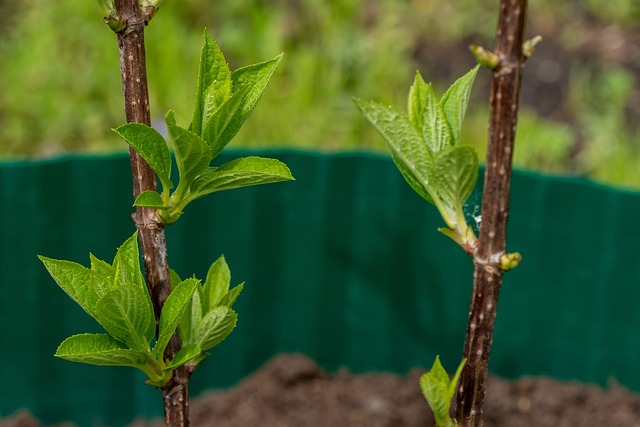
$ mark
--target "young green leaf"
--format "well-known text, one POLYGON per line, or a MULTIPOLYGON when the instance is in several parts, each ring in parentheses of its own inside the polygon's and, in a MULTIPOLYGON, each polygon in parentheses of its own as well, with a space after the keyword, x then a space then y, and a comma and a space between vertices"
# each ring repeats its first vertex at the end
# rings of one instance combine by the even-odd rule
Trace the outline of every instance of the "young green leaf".
POLYGON ((232 86, 234 93, 247 89, 247 93, 242 99, 241 105, 235 113, 232 119, 219 137, 216 146, 224 147, 237 133, 256 105, 263 94, 272 75, 282 58, 282 54, 271 60, 240 68, 232 72, 231 76, 232 82, 232 86))
POLYGON ((233 305, 242 291, 244 287, 244 283, 241 283, 226 293, 221 299, 218 304, 220 306, 225 306, 231 308, 233 307, 233 305))
POLYGON ((105 261, 99 259, 90 253, 90 260, 91 270, 97 274, 105 278, 106 280, 110 278, 109 282, 113 283, 113 278, 115 275, 115 270, 112 265, 105 261))
POLYGON ((112 130, 119 135, 142 156, 159 178, 166 191, 174 187, 170 179, 171 171, 171 158, 167 144, 162 135, 154 129, 139 123, 129 123, 112 130))
POLYGON ((96 287, 101 290, 99 293, 99 299, 103 296, 106 291, 112 288, 114 284, 114 278, 116 274, 115 269, 111 264, 97 258, 92 254, 90 252, 90 257, 92 276, 96 287))
POLYGON ((426 84, 419 73, 416 73, 414 83, 410 90, 409 97, 409 121, 413 124, 420 134, 429 149, 431 156, 434 157, 440 150, 451 145, 451 135, 445 114, 434 92, 431 84, 426 84))
POLYGON ((175 156, 180 178, 179 187, 185 190, 189 188, 194 179, 207 168, 212 159, 211 150, 209 146, 201 137, 194 133, 177 125, 173 111, 169 111, 166 116, 166 123, 175 148, 175 156))
POLYGON ((252 156, 231 161, 217 168, 210 168, 196 179, 191 186, 192 199, 197 199, 213 192, 249 186, 293 180, 294 179, 288 167, 283 163, 277 160, 252 156))
POLYGON ((196 97, 192 123, 190 129, 193 132, 198 135, 202 135, 203 128, 208 119, 220 105, 230 97, 232 88, 231 75, 227 62, 223 54, 206 30, 204 31, 204 43, 202 48, 197 82, 196 97))
POLYGON ((172 269, 169 269, 170 277, 170 285, 172 290, 179 284, 183 281, 182 280, 176 271, 172 269))
POLYGON ((204 127, 202 135, 204 140, 207 141, 210 148, 212 158, 217 157, 224 148, 230 141, 230 138, 221 139, 221 137, 229 126, 233 122, 236 115, 241 109, 250 88, 246 87, 235 92, 232 97, 222 104, 218 110, 209 118, 204 127))
POLYGON ((471 89, 480 66, 476 66, 462 77, 456 80, 440 100, 440 104, 443 110, 451 130, 453 145, 460 145, 460 136, 462 124, 469 101, 471 89))
POLYGON ((197 344, 188 344, 182 348, 170 362, 166 365, 165 371, 173 370, 178 367, 190 362, 201 354, 203 352, 197 344))
POLYGON ((229 290, 231 277, 230 271, 223 255, 222 254, 209 268, 203 288, 202 308, 204 313, 208 313, 213 308, 217 306, 224 295, 226 295, 229 290))
POLYGON ((220 306, 213 309, 207 313, 197 325, 193 339, 193 341, 197 344, 204 350, 210 349, 219 343, 227 337, 235 327, 237 320, 237 314, 229 308, 220 306))
POLYGON ((450 380, 448 375, 442 366, 438 356, 436 359, 431 370, 420 377, 420 386, 424 396, 433 411, 437 426, 442 427, 454 427, 458 425, 450 418, 449 411, 452 400, 455 394, 455 388, 465 361, 464 359, 459 366, 454 377, 450 380))
POLYGON ((191 299, 194 292, 199 285, 199 281, 194 278, 184 280, 179 284, 175 288, 170 294, 163 306, 160 318, 158 332, 158 338, 153 351, 155 356, 159 358, 161 357, 171 337, 175 331, 191 299))
POLYGON ((94 280, 94 273, 89 269, 81 265, 71 261, 51 259, 40 255, 39 258, 43 263, 51 276, 69 297, 77 303, 91 316, 96 318, 95 307, 98 302, 108 291, 110 287, 109 283, 101 280, 94 280))
POLYGON ((146 289, 132 284, 123 284, 108 292, 97 304, 95 308, 97 319, 107 332, 118 340, 123 342, 132 349, 147 352, 149 348, 149 343, 155 333, 155 319, 149 295, 146 289))
POLYGON ((146 190, 139 194, 139 195, 134 202, 133 206, 139 207, 143 207, 159 209, 167 209, 168 207, 164 205, 161 195, 155 191, 150 190, 146 190))
POLYGON ((202 304, 202 295, 203 293, 202 286, 198 286, 191 299, 179 323, 180 337, 184 343, 190 343, 194 342, 193 338, 195 333, 194 330, 202 319, 203 315, 202 304))
POLYGON ((146 364, 148 360, 148 356, 145 352, 129 349, 122 343, 107 334, 81 334, 69 337, 61 343, 56 352, 55 356, 66 360, 104 366, 128 366, 140 368, 146 364))
POLYGON ((124 242, 118 249, 113 262, 113 266, 115 270, 115 281, 116 285, 127 284, 134 284, 146 290, 145 281, 140 268, 140 259, 137 239, 138 235, 137 230, 133 235, 124 242))
POLYGON ((439 196, 450 206, 457 211, 462 209, 462 207, 473 191, 478 177, 478 158, 474 149, 468 146, 458 146, 444 149, 436 156, 434 168, 435 183, 437 187, 439 196))
POLYGON ((390 107, 386 107, 375 102, 354 99, 355 103, 367 120, 373 124, 385 141, 392 154, 393 159, 402 174, 413 189, 430 203, 434 204, 434 199, 436 195, 431 187, 431 178, 433 166, 431 156, 427 147, 416 129, 405 116, 390 107))

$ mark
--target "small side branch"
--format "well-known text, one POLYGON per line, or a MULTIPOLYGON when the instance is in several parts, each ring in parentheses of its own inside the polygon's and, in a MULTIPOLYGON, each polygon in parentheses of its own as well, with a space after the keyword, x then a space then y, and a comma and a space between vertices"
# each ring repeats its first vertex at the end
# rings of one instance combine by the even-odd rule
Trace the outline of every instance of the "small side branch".
POLYGON ((482 203, 482 222, 478 247, 474 255, 474 286, 464 351, 467 362, 462 372, 456 407, 456 418, 460 425, 466 427, 483 427, 483 409, 489 358, 493 335, 498 300, 504 270, 520 260, 501 257, 505 253, 507 220, 509 215, 509 204, 513 149, 516 131, 522 65, 525 59, 523 52, 523 36, 526 18, 527 0, 501 0, 497 32, 496 48, 493 54, 493 75, 490 104, 489 143, 487 153, 484 189, 482 203))

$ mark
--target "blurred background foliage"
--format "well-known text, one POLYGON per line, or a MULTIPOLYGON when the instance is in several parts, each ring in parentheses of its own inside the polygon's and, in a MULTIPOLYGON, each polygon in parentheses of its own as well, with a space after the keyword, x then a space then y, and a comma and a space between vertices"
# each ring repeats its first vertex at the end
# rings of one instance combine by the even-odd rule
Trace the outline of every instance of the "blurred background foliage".
MULTIPOLYGON (((433 81, 438 93, 475 64, 467 48, 470 43, 493 47, 498 1, 452 0, 166 0, 146 32, 152 116, 159 127, 167 110, 174 109, 179 123, 186 125, 191 116, 202 31, 206 27, 221 46, 232 68, 265 60, 285 51, 285 58, 253 115, 233 143, 234 147, 292 147, 328 151, 385 151, 383 142, 353 106, 351 98, 376 99, 402 109, 416 69, 420 70, 426 81, 433 81)), ((611 184, 640 188, 640 2, 636 0, 570 0, 561 2, 530 2, 528 37, 540 34, 544 39, 526 65, 515 161, 517 167, 544 172, 580 175, 611 184)), ((91 153, 124 150, 126 146, 109 129, 124 123, 116 37, 102 22, 96 0, 24 0, 20 2, 0 1, 0 158, 39 157, 72 152, 91 153)), ((483 71, 477 81, 463 136, 483 156, 485 151, 489 84, 489 71, 483 71)))

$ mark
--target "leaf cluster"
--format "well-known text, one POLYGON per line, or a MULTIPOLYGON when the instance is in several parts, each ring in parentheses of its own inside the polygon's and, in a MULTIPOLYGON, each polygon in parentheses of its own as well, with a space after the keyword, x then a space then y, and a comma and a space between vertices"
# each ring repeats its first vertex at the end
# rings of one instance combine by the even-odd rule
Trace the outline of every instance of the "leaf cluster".
POLYGON ((408 111, 405 115, 391 107, 372 101, 353 100, 363 114, 373 125, 384 139, 400 172, 415 191, 430 203, 436 206, 448 227, 440 230, 468 250, 473 246, 477 240, 471 228, 466 223, 463 212, 464 204, 471 194, 476 184, 478 173, 478 156, 473 148, 461 145, 460 138, 462 124, 468 104, 471 88, 478 70, 476 66, 452 85, 440 99, 435 95, 432 85, 425 82, 418 71, 408 97, 408 111))
POLYGON ((72 261, 39 257, 57 284, 77 303, 105 329, 106 333, 74 335, 63 341, 57 349, 55 356, 72 361, 107 366, 130 366, 142 370, 149 378, 148 383, 161 387, 169 380, 174 369, 185 364, 195 367, 207 354, 203 352, 220 343, 234 329, 236 322, 236 314, 231 308, 242 289, 241 285, 229 291, 229 273, 223 257, 216 261, 210 270, 204 285, 194 278, 179 280, 176 274, 172 275, 172 291, 163 306, 157 326, 157 337, 152 345, 152 341, 156 336, 156 320, 151 300, 141 271, 136 233, 120 246, 111 264, 90 255, 90 269, 72 261), (178 326, 188 339, 183 339, 183 347, 172 360, 164 360, 164 351, 178 326))
POLYGON ((431 370, 420 377, 420 386, 424 396, 432 410, 438 427, 456 427, 457 423, 450 417, 449 410, 456 390, 456 386, 464 365, 467 359, 462 360, 454 375, 451 379, 440 363, 439 357, 436 357, 431 370))
POLYGON ((164 224, 174 223, 181 215, 187 204, 210 193, 235 188, 294 179, 287 166, 278 160, 258 157, 240 158, 217 167, 209 165, 237 133, 256 105, 283 55, 268 61, 248 66, 231 71, 222 52, 209 35, 205 32, 197 81, 196 100, 191 124, 187 129, 176 124, 174 112, 169 110, 165 118, 168 132, 174 151, 179 180, 175 191, 171 178, 172 160, 168 144, 157 130, 140 123, 128 123, 113 130, 143 157, 159 178, 163 192, 143 191, 133 205, 158 209, 158 220, 164 224))

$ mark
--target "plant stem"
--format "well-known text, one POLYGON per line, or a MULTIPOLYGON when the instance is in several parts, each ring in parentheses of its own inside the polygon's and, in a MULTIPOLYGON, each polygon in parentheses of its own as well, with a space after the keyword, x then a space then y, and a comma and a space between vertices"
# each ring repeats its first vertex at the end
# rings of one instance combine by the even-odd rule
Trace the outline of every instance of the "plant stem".
POLYGON ((462 427, 479 427, 484 425, 482 417, 489 358, 493 335, 496 312, 503 272, 500 268, 500 258, 505 251, 512 165, 512 156, 516 130, 522 65, 524 61, 522 47, 528 0, 501 0, 496 37, 495 53, 499 59, 499 63, 493 70, 490 104, 489 143, 487 153, 484 189, 482 203, 482 221, 478 248, 474 254, 474 285, 464 351, 467 362, 462 371, 456 406, 456 419, 462 427))
MULTIPOLYGON (((117 33, 125 106, 126 121, 151 125, 147 82, 144 38, 145 16, 138 4, 138 0, 115 0, 117 14, 126 22, 125 29, 117 33)), ((164 303, 170 293, 170 283, 165 234, 163 226, 157 220, 155 209, 137 207, 133 219, 138 229, 141 243, 147 286, 151 295, 157 322, 164 303)), ((188 388, 189 376, 186 366, 175 370, 172 378, 167 386, 163 388, 163 394, 165 414, 165 422, 167 426, 189 426, 188 388)), ((156 176, 143 158, 131 147, 130 152, 134 199, 144 190, 156 190, 156 176)), ((165 351, 164 358, 170 361, 181 348, 180 339, 176 331, 165 351)))

